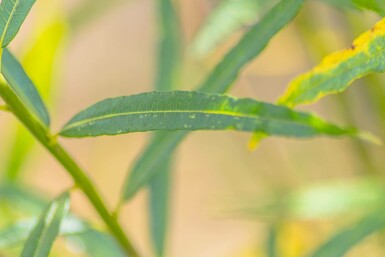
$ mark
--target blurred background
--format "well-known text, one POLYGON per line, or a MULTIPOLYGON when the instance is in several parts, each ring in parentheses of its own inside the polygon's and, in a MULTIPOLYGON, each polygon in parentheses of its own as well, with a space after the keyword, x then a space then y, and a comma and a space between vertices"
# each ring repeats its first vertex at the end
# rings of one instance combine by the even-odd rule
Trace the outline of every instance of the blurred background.
MULTIPOLYGON (((167 243, 167 257, 265 257, 270 237, 274 236, 279 250, 284 257, 305 256, 336 232, 376 209, 383 208, 385 197, 383 182, 385 166, 384 147, 348 138, 319 138, 303 140, 272 138, 265 139, 254 152, 247 148, 250 135, 236 132, 194 132, 181 145, 177 154, 172 192, 170 226, 167 243)), ((48 104, 52 119, 52 130, 56 131, 78 111, 104 98, 152 91, 156 72, 158 34, 156 4, 155 0, 39 0, 10 48, 22 62, 48 104)), ((327 1, 309 1, 294 22, 275 37, 263 53, 244 70, 230 94, 273 102, 283 93, 287 85, 294 77, 315 65, 328 53, 349 46, 354 38, 374 25, 380 18, 374 13, 330 5, 327 1)), ((183 39, 183 63, 178 85, 179 89, 193 90, 237 41, 248 27, 259 20, 275 1, 266 1, 262 4, 235 13, 234 9, 224 6, 226 1, 202 0, 180 0, 176 2, 183 39), (223 14, 218 13, 221 5, 223 14)), ((0 177, 3 185, 17 180, 32 192, 50 199, 72 185, 71 179, 57 162, 41 147, 37 145, 9 114, 0 112, 0 177)), ((146 145, 149 135, 144 133, 135 133, 121 136, 84 139, 65 139, 61 141, 89 173, 111 208, 117 203, 127 172, 146 145)), ((328 97, 315 105, 302 107, 339 124, 351 125, 385 137, 385 87, 383 75, 374 75, 356 82, 345 94, 328 97)), ((154 256, 149 236, 147 192, 143 191, 123 209, 121 220, 129 234, 144 256, 154 256)), ((384 233, 367 238, 346 256, 385 256, 384 233)), ((81 193, 75 193, 72 202, 72 213, 98 223, 98 217, 81 193)), ((5 225, 27 215, 16 208, 4 196, 0 205, 0 225, 5 225)), ((72 247, 62 240, 58 242, 52 256, 86 256, 77 248, 72 247)), ((11 249, 0 256, 14 256, 11 249)), ((226 0, 229 5, 238 2, 226 0)))

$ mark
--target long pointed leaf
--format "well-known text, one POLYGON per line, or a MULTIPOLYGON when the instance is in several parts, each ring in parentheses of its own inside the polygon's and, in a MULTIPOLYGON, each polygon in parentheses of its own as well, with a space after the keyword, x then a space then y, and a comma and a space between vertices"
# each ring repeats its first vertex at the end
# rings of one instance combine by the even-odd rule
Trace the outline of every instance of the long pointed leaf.
MULTIPOLYGON (((202 85, 199 90, 203 92, 223 93, 231 87, 237 75, 246 65, 251 60, 259 55, 271 39, 276 34, 287 24, 294 18, 301 8, 303 1, 289 1, 283 0, 264 16, 261 21, 254 25, 251 30, 246 33, 239 42, 216 67, 208 78, 202 85)), ((178 145, 188 134, 187 132, 175 132, 171 133, 164 133, 162 138, 158 137, 156 141, 146 148, 141 157, 136 163, 123 189, 123 200, 127 200, 134 196, 137 191, 142 187, 147 184, 158 171, 157 167, 161 166, 177 147, 178 145)))
POLYGON ((35 2, 37 0, 2 0, 0 7, 0 42, 1 48, 5 47, 11 42, 18 32, 21 26, 35 2))
POLYGON ((326 242, 318 249, 314 253, 309 256, 311 257, 341 257, 345 256, 348 252, 350 250, 361 242, 367 237, 375 233, 385 229, 385 216, 382 211, 380 212, 373 213, 365 217, 355 225, 345 228, 340 231, 326 242))
POLYGON ((36 118, 43 124, 49 127, 49 117, 48 112, 36 88, 20 64, 12 54, 6 49, 4 49, 2 61, 2 72, 5 78, 11 87, 22 101, 36 118))
POLYGON ((232 130, 253 132, 258 131, 270 135, 301 137, 310 137, 320 135, 339 135, 354 134, 355 130, 346 130, 330 124, 312 115, 294 111, 288 108, 261 102, 249 98, 238 99, 224 95, 207 94, 197 92, 173 91, 171 92, 158 92, 144 93, 136 95, 119 97, 105 100, 94 105, 81 112, 65 125, 60 134, 66 137, 82 137, 119 134, 157 130, 173 131, 178 130, 232 130))
MULTIPOLYGON (((177 75, 179 74, 180 68, 181 33, 180 33, 178 16, 172 0, 158 0, 159 32, 160 41, 158 48, 158 55, 157 76, 155 82, 155 90, 162 91, 166 91, 174 89, 176 82, 177 75)), ((170 195, 169 192, 173 173, 171 169, 172 155, 165 158, 164 163, 158 167, 159 175, 154 178, 149 185, 149 197, 150 204, 149 208, 150 230, 152 238, 152 243, 158 257, 164 256, 167 233, 169 216, 170 195)), ((162 132, 155 132, 151 139, 149 146, 158 140, 156 139, 163 136, 162 132)), ((140 162, 141 158, 138 161, 140 162)))
POLYGON ((63 218, 67 213, 69 208, 69 194, 65 193, 53 202, 45 212, 44 212, 39 221, 31 233, 26 243, 22 252, 21 257, 46 257, 48 256, 54 242, 59 233, 60 229, 61 222, 63 218))
POLYGON ((242 28, 255 22, 260 19, 266 9, 272 6, 277 1, 265 0, 222 0, 215 8, 204 23, 195 38, 191 46, 191 51, 194 55, 199 57, 204 56, 211 52, 218 45, 231 36, 235 32, 242 28))
POLYGON ((310 71, 298 77, 292 81, 284 95, 280 98, 279 103, 288 106, 292 107, 303 104, 310 104, 315 102, 327 95, 343 92, 356 80, 371 73, 385 71, 385 18, 365 33, 355 40, 349 48, 335 53, 328 56, 317 66, 310 71))
POLYGON ((171 177, 172 171, 170 166, 173 159, 166 159, 166 162, 159 167, 159 171, 155 177, 151 181, 149 186, 150 188, 150 222, 151 234, 153 242, 156 252, 158 256, 163 256, 165 251, 165 246, 169 220, 170 196, 170 189, 171 177))

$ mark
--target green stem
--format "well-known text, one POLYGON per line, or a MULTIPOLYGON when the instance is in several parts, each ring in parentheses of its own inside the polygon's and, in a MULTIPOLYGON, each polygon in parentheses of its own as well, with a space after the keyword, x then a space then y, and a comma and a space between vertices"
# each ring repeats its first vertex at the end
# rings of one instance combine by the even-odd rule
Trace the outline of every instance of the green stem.
POLYGON ((78 187, 82 190, 107 226, 112 234, 122 247, 129 257, 140 257, 132 245, 118 222, 110 213, 93 184, 82 169, 58 142, 55 137, 52 137, 44 126, 34 118, 11 88, 10 88, 2 75, 0 75, 0 95, 8 106, 10 106, 14 114, 19 120, 48 151, 59 161, 72 177, 78 187))

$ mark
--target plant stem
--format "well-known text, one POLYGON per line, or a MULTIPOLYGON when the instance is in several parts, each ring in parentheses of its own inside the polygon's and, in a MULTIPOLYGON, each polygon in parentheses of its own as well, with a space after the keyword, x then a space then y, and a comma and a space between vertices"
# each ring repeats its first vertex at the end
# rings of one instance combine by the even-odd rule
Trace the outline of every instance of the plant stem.
POLYGON ((0 95, 8 106, 9 106, 14 114, 26 127, 33 135, 64 167, 71 176, 77 185, 87 197, 113 235, 122 247, 128 256, 133 257, 140 257, 132 245, 118 222, 110 213, 93 184, 82 169, 67 152, 57 141, 55 137, 51 136, 47 129, 33 116, 31 114, 11 88, 10 88, 2 75, 0 75, 0 95))

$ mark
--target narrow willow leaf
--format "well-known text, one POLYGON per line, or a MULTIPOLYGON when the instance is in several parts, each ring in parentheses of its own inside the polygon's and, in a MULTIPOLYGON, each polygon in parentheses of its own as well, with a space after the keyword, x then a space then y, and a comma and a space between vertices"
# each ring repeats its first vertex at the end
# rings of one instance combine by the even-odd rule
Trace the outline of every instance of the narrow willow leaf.
MULTIPOLYGON (((157 76, 155 82, 155 90, 162 91, 168 91, 174 89, 175 83, 180 70, 181 33, 178 24, 180 24, 173 0, 157 0, 158 7, 159 25, 158 31, 160 40, 158 51, 158 55, 157 76)), ((158 168, 158 176, 154 177, 149 186, 150 201, 149 212, 150 233, 151 233, 153 246, 158 257, 162 257, 164 254, 168 227, 169 215, 170 196, 169 192, 172 175, 171 165, 172 161, 172 155, 165 158, 163 163, 158 168)), ((161 132, 155 132, 151 139, 150 145, 157 141, 158 137, 164 134, 161 132)), ((140 162, 141 158, 138 161, 140 162)))
POLYGON ((191 50, 192 54, 198 57, 204 56, 211 52, 214 48, 225 40, 235 32, 244 27, 260 19, 264 11, 274 3, 274 1, 262 0, 225 0, 220 2, 209 16, 202 26, 194 40, 191 46, 191 50))
POLYGON ((349 251, 369 236, 384 229, 385 229, 385 217, 382 211, 371 214, 365 217, 356 224, 352 226, 349 226, 343 229, 336 234, 327 241, 318 249, 314 253, 309 256, 312 257, 342 257, 346 255, 349 251))
POLYGON ((181 141, 189 134, 186 131, 164 132, 161 131, 156 133, 150 143, 146 148, 140 158, 136 161, 131 173, 126 182, 123 191, 123 200, 127 200, 133 197, 140 188, 146 185, 152 181, 158 172, 163 172, 158 168, 163 166, 164 162, 169 162, 169 159, 173 152, 181 141))
POLYGON ((25 188, 21 188, 19 185, 8 183, 10 184, 0 184, 0 200, 4 205, 7 204, 16 210, 26 214, 36 215, 41 212, 42 208, 46 207, 46 202, 38 196, 32 191, 25 188))
POLYGON ((267 13, 263 19, 249 30, 242 38, 239 42, 223 59, 214 69, 213 71, 201 86, 200 91, 214 93, 218 93, 227 91, 237 78, 241 70, 251 61, 262 52, 274 35, 275 35, 286 25, 293 20, 301 8, 305 0, 283 0, 274 7, 271 11, 267 13))
POLYGON ((149 185, 150 189, 150 224, 152 240, 154 245, 157 256, 164 256, 166 242, 166 238, 168 229, 170 202, 170 189, 171 177, 172 171, 170 166, 172 162, 172 158, 167 158, 163 164, 159 168, 159 170, 155 177, 151 180, 149 185))
POLYGON ((47 257, 51 250, 53 244, 60 231, 60 228, 63 217, 67 214, 69 207, 69 195, 70 194, 66 193, 61 196, 52 202, 52 203, 43 214, 38 222, 30 234, 22 252, 21 257, 47 257))
POLYGON ((353 135, 356 131, 342 129, 326 122, 321 119, 309 114, 294 111, 288 108, 261 102, 249 98, 238 99, 224 95, 208 94, 196 92, 178 91, 170 92, 154 92, 108 99, 100 102, 82 111, 66 124, 60 134, 66 137, 82 137, 119 134, 157 130, 173 131, 178 130, 232 130, 253 132, 259 131, 270 135, 300 137, 310 137, 320 135, 353 135))
POLYGON ((361 8, 370 10, 374 11, 383 16, 385 16, 385 1, 383 0, 352 0, 354 4, 361 8))
POLYGON ((160 38, 158 53, 157 77, 155 81, 155 87, 157 91, 165 91, 172 90, 175 83, 175 79, 177 74, 178 66, 180 63, 180 51, 181 45, 179 26, 178 27, 179 21, 175 9, 173 5, 172 0, 158 0, 158 4, 160 24, 159 30, 160 38))
POLYGON ((266 241, 266 256, 269 257, 279 257, 278 239, 279 233, 278 225, 273 225, 269 228, 268 237, 266 241))
POLYGON ((343 92, 356 80, 371 73, 378 72, 385 72, 385 67, 384 63, 385 57, 385 18, 365 33, 355 40, 349 48, 332 54, 328 56, 317 66, 310 71, 298 77, 291 82, 287 91, 278 101, 280 104, 292 107, 302 104, 310 104, 315 102, 327 95, 343 92))
MULTIPOLYGON (((288 1, 284 0, 279 3, 246 33, 238 43, 215 68, 207 79, 200 88, 200 92, 223 93, 231 87, 238 74, 246 65, 251 60, 259 55, 271 39, 276 34, 295 17, 302 5, 302 1, 288 1)), ((123 190, 123 200, 127 200, 134 196, 140 189, 148 183, 157 172, 159 167, 169 157, 179 144, 188 134, 187 132, 174 132, 172 133, 163 133, 163 137, 158 137, 146 148, 141 157, 135 164, 123 190)))
POLYGON ((0 7, 0 42, 1 48, 5 47, 11 42, 18 32, 21 26, 35 2, 37 0, 2 0, 0 7))
MULTIPOLYGON (((22 245, 27 239, 29 235, 38 222, 38 219, 28 219, 30 220, 25 220, 9 226, 3 229, 0 229, 0 250, 22 245)), ((77 218, 73 216, 66 216, 62 221, 60 228, 60 235, 67 236, 76 234, 83 233, 90 230, 90 227, 84 222, 77 218)))
MULTIPOLYGON (((39 31, 37 37, 32 41, 28 43, 29 49, 27 50, 22 58, 22 63, 25 70, 30 76, 30 77, 43 97, 43 98, 52 103, 53 94, 52 94, 55 77, 58 65, 58 60, 61 56, 62 50, 62 45, 65 40, 67 34, 66 25, 59 15, 54 18, 54 20, 47 24, 43 24, 43 28, 39 27, 39 31)), ((11 181, 17 180, 28 157, 29 157, 34 148, 34 142, 33 138, 24 126, 17 124, 12 138, 10 144, 9 157, 5 161, 5 170, 6 178, 11 181)), ((52 11, 51 7, 48 11, 52 11)))
POLYGON ((4 49, 2 61, 2 72, 5 78, 11 87, 18 96, 36 118, 43 124, 49 127, 49 117, 48 112, 36 88, 20 64, 12 54, 6 49, 4 49))

